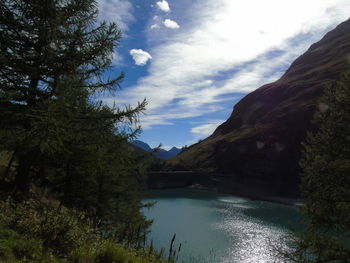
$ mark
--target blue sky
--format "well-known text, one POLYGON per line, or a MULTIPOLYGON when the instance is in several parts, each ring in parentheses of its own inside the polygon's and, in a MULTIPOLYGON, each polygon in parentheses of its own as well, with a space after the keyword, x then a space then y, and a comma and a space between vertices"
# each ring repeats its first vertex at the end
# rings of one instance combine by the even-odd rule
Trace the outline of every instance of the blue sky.
POLYGON ((138 138, 154 147, 161 143, 166 148, 189 145, 210 135, 216 127, 230 116, 233 107, 243 96, 264 84, 277 80, 297 57, 306 51, 311 44, 320 40, 325 33, 350 17, 350 0, 191 0, 99 0, 100 20, 115 21, 120 27, 124 35, 114 55, 114 72, 124 71, 126 77, 122 84, 122 89, 113 96, 106 96, 102 98, 106 104, 135 105, 146 97, 148 101, 147 109, 140 121, 143 131, 138 138))

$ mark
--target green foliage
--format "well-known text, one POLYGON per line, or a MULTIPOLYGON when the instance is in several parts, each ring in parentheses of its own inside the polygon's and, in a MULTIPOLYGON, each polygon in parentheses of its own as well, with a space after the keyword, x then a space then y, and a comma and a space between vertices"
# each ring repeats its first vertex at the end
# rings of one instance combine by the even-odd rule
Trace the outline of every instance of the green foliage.
POLYGON ((46 0, 24 1, 15 1, 1 0, 0 9, 1 55, 0 74, 0 145, 3 150, 14 151, 17 158, 18 165, 16 181, 17 189, 23 192, 28 192, 31 179, 33 166, 42 164, 42 158, 55 158, 72 152, 71 143, 98 144, 102 136, 107 133, 113 133, 118 125, 130 124, 137 120, 138 114, 145 108, 145 101, 134 108, 128 107, 124 110, 114 107, 103 106, 100 101, 93 103, 90 98, 98 92, 111 92, 116 90, 124 76, 122 73, 114 78, 104 77, 110 68, 112 56, 122 34, 115 23, 96 23, 98 9, 95 0, 83 1, 79 0, 61 1, 46 0), (88 136, 89 132, 93 134, 102 129, 96 141, 90 139, 94 136, 88 136))
POLYGON ((308 138, 304 146, 304 151, 300 163, 303 170, 301 189, 304 196, 304 204, 302 209, 307 217, 305 231, 293 237, 290 241, 292 248, 292 253, 287 253, 286 257, 294 262, 349 262, 350 256, 350 138, 350 72, 333 86, 327 87, 319 105, 319 110, 315 116, 315 122, 318 127, 317 133, 308 133, 308 138))
POLYGON ((72 211, 63 207, 57 207, 50 205, 46 205, 37 201, 29 200, 22 203, 16 204, 9 201, 1 204, 1 221, 7 226, 12 229, 15 229, 18 233, 27 238, 34 237, 44 241, 43 245, 48 248, 52 249, 59 256, 64 255, 84 245, 87 240, 92 240, 97 239, 98 235, 97 231, 93 229, 91 225, 84 214, 72 211))
POLYGON ((2 202, 0 211, 1 237, 1 262, 160 262, 160 260, 144 260, 141 250, 125 249, 121 244, 136 246, 145 241, 150 223, 140 211, 145 170, 148 164, 140 154, 135 152, 127 142, 139 132, 137 125, 139 114, 146 108, 145 100, 134 107, 119 108, 115 106, 108 106, 97 100, 99 93, 109 95, 117 90, 123 78, 123 73, 111 78, 108 74, 114 53, 122 34, 115 23, 97 22, 98 9, 96 0, 42 0, 24 1, 0 0, 0 152, 12 152, 11 161, 1 168, 1 184, 14 187, 9 190, 17 202, 2 202), (37 196, 41 191, 40 199, 57 199, 58 204, 54 205, 30 200, 29 196, 37 196), (14 179, 9 177, 9 170, 14 179))
MULTIPOLYGON (((145 238, 149 224, 140 211, 144 176, 147 162, 129 146, 128 141, 140 131, 136 125, 140 114, 146 107, 145 100, 134 107, 121 108, 105 105, 96 99, 100 93, 109 95, 116 91, 124 76, 123 72, 112 78, 107 75, 111 67, 112 57, 121 37, 121 32, 115 23, 97 22, 98 7, 96 0, 47 0, 19 1, 0 0, 0 151, 13 152, 15 168, 11 192, 16 194, 17 198, 27 198, 36 187, 48 189, 63 205, 85 211, 92 215, 93 220, 119 241, 135 245, 145 238)), ((4 181, 12 181, 7 178, 6 169, 11 170, 3 167, 4 181)))
POLYGON ((112 262, 115 260, 116 263, 122 263, 127 262, 129 261, 128 256, 129 255, 125 254, 121 247, 116 247, 115 245, 106 243, 102 247, 102 248, 96 256, 97 262, 101 263, 105 263, 112 262))
POLYGON ((160 253, 155 252, 152 248, 127 248, 121 245, 101 234, 99 230, 94 227, 93 222, 87 215, 52 203, 44 203, 32 200, 16 204, 11 201, 0 202, 0 261, 6 263, 14 263, 25 262, 36 263, 59 262, 82 263, 159 263, 165 262, 160 253))

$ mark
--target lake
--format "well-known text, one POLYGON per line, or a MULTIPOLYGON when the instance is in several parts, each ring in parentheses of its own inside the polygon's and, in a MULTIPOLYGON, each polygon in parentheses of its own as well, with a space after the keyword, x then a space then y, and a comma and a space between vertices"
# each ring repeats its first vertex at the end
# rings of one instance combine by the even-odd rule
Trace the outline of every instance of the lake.
POLYGON ((288 230, 290 226, 297 226, 302 217, 297 208, 269 202, 253 200, 246 198, 206 191, 186 189, 174 189, 154 191, 150 192, 150 197, 145 201, 154 201, 158 202, 151 208, 143 210, 148 219, 154 220, 149 238, 157 249, 163 247, 168 251, 172 237, 176 232, 176 239, 175 243, 176 249, 181 242, 181 249, 178 262, 231 263, 256 263, 273 262, 273 254, 270 243, 275 244, 288 230))

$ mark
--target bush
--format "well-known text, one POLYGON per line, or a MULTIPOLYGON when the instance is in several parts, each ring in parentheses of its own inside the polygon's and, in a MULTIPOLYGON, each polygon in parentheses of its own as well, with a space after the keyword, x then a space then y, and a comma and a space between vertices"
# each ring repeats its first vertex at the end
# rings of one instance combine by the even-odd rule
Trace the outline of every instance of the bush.
POLYGON ((56 263, 60 262, 79 263, 158 263, 167 262, 162 258, 161 253, 156 252, 151 248, 127 248, 122 245, 104 237, 100 233, 93 225, 91 219, 82 213, 52 204, 45 204, 34 200, 30 200, 16 204, 10 200, 4 202, 0 202, 0 262, 5 263, 56 263))
POLYGON ((5 263, 29 262, 38 263, 56 263, 63 262, 56 258, 51 254, 49 250, 44 249, 43 245, 41 240, 37 238, 26 238, 22 236, 17 232, 6 227, 0 224, 0 262, 5 263))
POLYGON ((63 256, 84 245, 100 238, 98 232, 94 229, 89 221, 83 213, 79 213, 65 208, 53 205, 46 205, 40 202, 32 200, 27 201, 17 204, 16 205, 9 200, 0 204, 0 209, 3 211, 1 220, 9 227, 27 238, 32 237, 36 237, 42 240, 44 248, 51 249, 58 256, 63 256))

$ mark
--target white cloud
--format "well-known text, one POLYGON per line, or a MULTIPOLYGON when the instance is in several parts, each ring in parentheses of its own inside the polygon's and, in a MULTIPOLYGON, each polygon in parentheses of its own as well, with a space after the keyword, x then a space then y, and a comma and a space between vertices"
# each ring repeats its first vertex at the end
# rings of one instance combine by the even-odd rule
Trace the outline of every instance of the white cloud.
POLYGON ((131 49, 129 53, 132 57, 134 60, 136 65, 141 66, 143 66, 147 64, 148 60, 152 59, 152 56, 147 52, 141 49, 131 49))
POLYGON ((122 64, 123 62, 123 58, 117 51, 117 49, 112 55, 112 65, 117 66, 122 64))
POLYGON ((214 119, 216 120, 211 120, 206 123, 192 128, 191 131, 195 136, 197 139, 201 138, 206 137, 212 134, 217 127, 222 123, 224 122, 224 120, 220 120, 214 119))
POLYGON ((158 8, 163 11, 166 12, 170 12, 170 8, 168 2, 164 0, 160 1, 159 1, 156 3, 158 8))
MULTIPOLYGON (((266 83, 273 81, 282 75, 281 68, 285 69, 293 60, 304 52, 313 43, 319 40, 327 30, 348 18, 350 11, 350 0, 297 0, 288 2, 277 0, 241 0, 237 1, 227 0, 204 0, 195 2, 194 6, 186 6, 186 11, 181 13, 184 18, 176 15, 176 10, 172 12, 176 19, 183 21, 181 25, 182 29, 171 34, 164 32, 160 34, 149 33, 148 37, 152 44, 151 53, 154 61, 148 70, 148 75, 138 80, 137 85, 123 90, 118 97, 118 103, 132 104, 146 97, 149 102, 145 122, 147 128, 160 124, 166 125, 172 123, 174 119, 206 115, 211 107, 211 112, 222 108, 218 102, 233 98, 235 93, 247 93, 266 83), (269 52, 276 50, 281 53, 277 56, 269 56, 269 52), (299 36, 303 37, 294 41, 290 41, 299 36)), ((186 0, 179 0, 186 4, 191 4, 186 0)))
MULTIPOLYGON (((151 110, 149 111, 147 110, 145 115, 142 116, 141 120, 141 124, 143 129, 149 129, 154 125, 172 125, 174 124, 171 120, 183 118, 189 118, 201 116, 204 112, 200 109, 192 109, 190 112, 188 109, 184 108, 184 110, 179 109, 171 110, 171 109, 165 112, 155 112, 151 110)), ((216 111, 218 109, 215 107, 210 107, 204 110, 207 113, 216 111)))
MULTIPOLYGON (((133 9, 132 4, 127 0, 98 0, 98 4, 99 12, 98 20, 101 21, 116 22, 120 29, 122 30, 124 37, 127 36, 127 32, 129 29, 129 24, 134 22, 135 18, 132 13, 133 9)), ((122 64, 123 58, 116 49, 113 55, 112 61, 113 65, 118 65, 122 64)))
POLYGON ((98 0, 99 12, 99 20, 105 20, 111 22, 116 22, 120 29, 124 32, 125 32, 129 29, 129 25, 130 23, 135 21, 135 18, 132 13, 133 8, 131 3, 129 1, 125 0, 98 0))
POLYGON ((154 24, 150 26, 150 29, 158 29, 161 27, 157 24, 154 24))
POLYGON ((170 19, 165 19, 163 23, 165 27, 172 29, 176 29, 180 28, 180 27, 177 22, 174 21, 170 19))
POLYGON ((204 80, 195 84, 196 87, 204 87, 211 86, 213 83, 213 81, 209 79, 208 80, 204 80))

